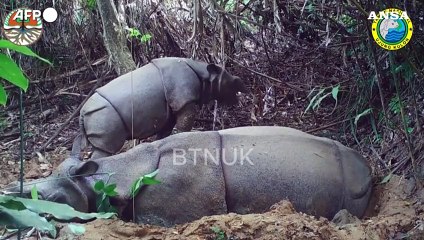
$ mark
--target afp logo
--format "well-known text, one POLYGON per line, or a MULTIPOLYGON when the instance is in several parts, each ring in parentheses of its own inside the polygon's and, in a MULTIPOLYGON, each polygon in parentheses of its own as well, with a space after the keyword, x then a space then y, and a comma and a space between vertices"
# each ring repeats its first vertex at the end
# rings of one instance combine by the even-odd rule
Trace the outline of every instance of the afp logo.
POLYGON ((379 46, 387 50, 397 50, 404 47, 411 39, 413 31, 413 27, 412 22, 406 12, 395 8, 389 8, 379 12, 378 14, 373 11, 369 15, 368 19, 373 20, 372 25, 372 34, 375 41, 379 46))
POLYGON ((34 43, 39 40, 42 35, 43 31, 43 19, 47 22, 54 22, 57 18, 57 11, 53 8, 47 8, 42 12, 39 10, 34 10, 27 8, 19 8, 14 10, 7 15, 3 25, 4 34, 8 40, 12 42, 17 45, 29 45, 34 43))

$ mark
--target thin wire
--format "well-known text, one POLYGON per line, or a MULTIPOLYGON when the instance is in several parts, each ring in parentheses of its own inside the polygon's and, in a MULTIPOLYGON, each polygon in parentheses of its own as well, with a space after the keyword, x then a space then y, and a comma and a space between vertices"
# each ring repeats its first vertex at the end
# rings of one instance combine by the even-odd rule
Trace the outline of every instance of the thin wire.
POLYGON ((24 196, 23 195, 23 172, 24 170, 23 165, 24 143, 23 123, 23 94, 21 89, 20 92, 19 102, 20 110, 20 118, 19 122, 20 130, 20 174, 19 178, 20 184, 20 197, 24 196))
MULTIPOLYGON (((20 173, 19 177, 20 185, 20 197, 22 197, 23 193, 23 95, 22 90, 20 90, 19 101, 20 117, 19 121, 20 135, 20 173)), ((18 228, 17 237, 18 240, 22 239, 21 238, 21 230, 22 229, 18 228)), ((14 9, 15 5, 14 7, 15 3, 14 0, 10 0, 10 3, 11 9, 14 9)))

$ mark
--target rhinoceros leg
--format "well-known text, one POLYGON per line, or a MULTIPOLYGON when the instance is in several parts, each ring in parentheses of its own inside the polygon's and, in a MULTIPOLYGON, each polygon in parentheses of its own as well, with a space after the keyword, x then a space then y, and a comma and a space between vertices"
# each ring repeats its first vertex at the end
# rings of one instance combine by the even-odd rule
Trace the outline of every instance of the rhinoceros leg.
POLYGON ((122 147, 128 135, 128 131, 121 117, 114 107, 104 98, 98 94, 94 93, 80 111, 80 123, 82 130, 85 134, 88 141, 93 147, 93 152, 92 159, 105 156, 109 156, 119 151, 122 147))
POLYGON ((156 140, 159 140, 164 138, 172 134, 173 129, 176 124, 176 117, 171 114, 170 118, 163 128, 156 134, 156 140))
POLYGON ((182 132, 186 132, 191 130, 194 124, 194 122, 196 111, 196 104, 193 102, 187 104, 177 112, 176 121, 176 127, 178 131, 182 132))

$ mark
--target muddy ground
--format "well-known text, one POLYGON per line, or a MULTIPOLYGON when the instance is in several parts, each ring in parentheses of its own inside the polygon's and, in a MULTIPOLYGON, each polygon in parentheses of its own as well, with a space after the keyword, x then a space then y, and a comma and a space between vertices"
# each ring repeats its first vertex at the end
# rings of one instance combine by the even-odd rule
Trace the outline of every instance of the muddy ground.
MULTIPOLYGON (((236 239, 380 239, 424 239, 424 189, 417 189, 413 179, 406 179, 401 176, 394 175, 389 182, 376 185, 370 207, 367 212, 367 216, 360 220, 346 213, 342 213, 332 221, 324 218, 318 218, 297 212, 288 200, 273 205, 267 213, 242 215, 231 213, 224 215, 208 216, 193 222, 169 228, 147 225, 140 225, 115 219, 105 220, 98 220, 84 224, 86 229, 85 235, 75 236, 68 230, 67 225, 59 225, 59 239, 81 239, 100 240, 135 239, 209 239, 213 240, 236 239)), ((54 166, 39 159, 32 161, 26 165, 26 178, 36 178, 49 174, 54 166)), ((17 164, 10 162, 1 164, 1 177, 0 182, 2 186, 15 178, 18 171, 17 164)), ((68 153, 64 148, 59 148, 48 156, 62 158, 68 153)), ((37 239, 38 234, 34 233, 29 239, 37 239)), ((13 235, 8 238, 13 239, 17 237, 13 235)), ((9 235, 3 234, 4 239, 9 235)))
POLYGON ((164 228, 123 222, 119 220, 99 220, 86 224, 87 233, 79 239, 107 240, 124 239, 238 239, 344 239, 424 239, 424 190, 413 193, 411 187, 412 182, 395 175, 388 183, 376 186, 374 208, 369 210, 369 214, 373 215, 360 220, 346 214, 332 222, 324 218, 316 218, 302 213, 296 212, 290 202, 284 201, 274 205, 268 212, 261 214, 240 215, 232 213, 226 215, 208 216, 194 222, 170 228, 164 228))

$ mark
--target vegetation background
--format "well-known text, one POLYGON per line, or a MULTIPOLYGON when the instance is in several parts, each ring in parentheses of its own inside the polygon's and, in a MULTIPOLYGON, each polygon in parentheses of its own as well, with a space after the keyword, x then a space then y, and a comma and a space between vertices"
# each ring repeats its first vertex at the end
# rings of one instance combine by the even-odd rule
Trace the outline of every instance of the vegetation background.
MULTIPOLYGON (((358 150, 370 160, 377 182, 387 182, 395 174, 412 179, 419 189, 424 178, 424 140, 423 136, 424 118, 424 1, 344 0, 340 1, 324 0, 180 0, 176 1, 78 0, 57 1, 47 0, 33 1, 21 0, 0 3, 0 19, 17 6, 25 6, 35 9, 55 8, 59 14, 57 22, 44 24, 45 31, 40 41, 31 47, 36 53, 52 62, 53 66, 28 57, 12 54, 30 80, 30 86, 24 96, 25 130, 25 159, 43 159, 43 152, 62 153, 71 143, 78 129, 77 118, 78 106, 98 87, 119 75, 158 57, 169 56, 193 58, 224 65, 231 73, 242 78, 251 91, 242 97, 239 106, 227 108, 211 104, 203 108, 196 122, 196 130, 208 130, 250 125, 274 125, 294 127, 310 133, 335 139, 358 150), (379 11, 393 6, 406 11, 415 27, 411 42, 401 50, 389 52, 377 46, 370 33, 371 23, 367 18, 370 11, 379 11), (115 23, 120 24, 118 29, 110 27, 115 23)), ((8 104, 0 109, 0 172, 18 174, 12 159, 18 159, 19 89, 5 85, 9 95, 8 104)), ((26 175, 44 175, 45 168, 26 175)), ((4 177, 0 184, 4 184, 11 179, 4 177)))

